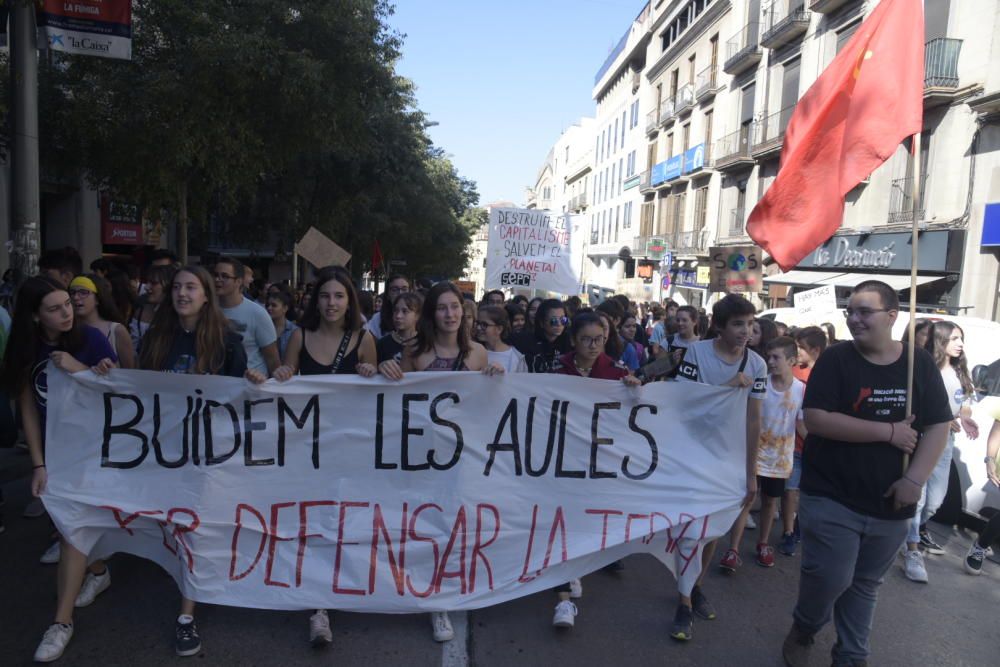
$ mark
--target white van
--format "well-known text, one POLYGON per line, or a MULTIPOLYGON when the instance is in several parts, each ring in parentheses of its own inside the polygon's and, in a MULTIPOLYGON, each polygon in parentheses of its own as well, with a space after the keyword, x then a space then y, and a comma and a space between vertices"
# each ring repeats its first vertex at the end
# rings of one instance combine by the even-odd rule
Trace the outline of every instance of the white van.
MULTIPOLYGON (((950 522, 957 521, 956 510, 960 509, 974 517, 983 518, 979 511, 984 507, 1000 509, 1000 491, 988 481, 983 461, 986 451, 986 442, 994 420, 977 405, 973 405, 973 416, 979 427, 979 438, 973 441, 968 439, 964 432, 956 434, 951 484, 945 502, 938 514, 950 522)), ((978 366, 986 366, 1000 358, 1000 323, 973 317, 918 313, 916 318, 955 322, 964 332, 966 354, 970 373, 978 366)), ((820 324, 812 316, 800 317, 795 308, 777 308, 763 311, 757 317, 775 320, 791 326, 803 327, 820 324)), ((841 312, 835 318, 832 313, 827 321, 834 325, 838 339, 850 339, 846 324, 846 319, 841 312)), ((909 324, 909 311, 901 310, 893 329, 894 338, 900 339, 909 324)))

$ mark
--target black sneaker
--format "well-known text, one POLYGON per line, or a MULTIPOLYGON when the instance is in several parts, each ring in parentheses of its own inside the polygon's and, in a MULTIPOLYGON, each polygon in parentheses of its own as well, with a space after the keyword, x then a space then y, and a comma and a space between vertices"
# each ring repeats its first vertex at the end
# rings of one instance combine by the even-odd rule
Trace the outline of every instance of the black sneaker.
POLYGON ((674 620, 670 635, 674 639, 680 641, 690 641, 693 636, 692 630, 693 620, 692 609, 682 604, 679 604, 676 611, 674 620))
POLYGON ((974 540, 968 552, 964 562, 966 571, 970 574, 977 575, 981 573, 984 560, 986 556, 986 549, 978 545, 978 540, 974 540))
POLYGON ((928 531, 924 528, 921 528, 919 532, 919 548, 930 554, 941 555, 945 553, 945 549, 935 542, 928 531))
POLYGON ((786 667, 807 667, 809 663, 810 652, 815 640, 813 635, 807 633, 799 628, 794 622, 792 627, 784 641, 782 649, 782 654, 786 667))
POLYGON ((692 609, 695 614, 701 618, 707 620, 715 620, 716 614, 714 608, 703 593, 699 586, 695 586, 692 591, 691 595, 692 605, 692 609))
POLYGON ((200 652, 201 648, 201 642, 194 621, 187 623, 177 622, 175 633, 175 647, 177 655, 182 656, 193 656, 200 652))

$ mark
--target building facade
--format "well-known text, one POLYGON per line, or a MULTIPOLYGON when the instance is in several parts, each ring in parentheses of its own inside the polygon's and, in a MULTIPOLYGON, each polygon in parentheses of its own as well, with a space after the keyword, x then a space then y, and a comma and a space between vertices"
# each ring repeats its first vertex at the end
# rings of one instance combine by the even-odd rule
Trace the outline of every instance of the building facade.
MULTIPOLYGON (((672 299, 707 306, 718 296, 707 292, 709 248, 750 244, 745 225, 751 211, 778 174, 785 129, 801 97, 878 4, 876 0, 655 0, 644 6, 596 75, 593 159, 587 194, 570 202, 590 226, 583 270, 584 283, 593 300, 616 290, 640 300, 672 299)), ((912 251, 908 233, 915 215, 920 229, 919 278, 915 298, 921 309, 1000 319, 1000 39, 1000 1, 924 0, 925 22, 924 124, 919 157, 919 197, 913 197, 914 162, 908 143, 846 196, 842 229, 788 273, 767 265, 763 292, 754 297, 761 306, 790 306, 795 292, 832 284, 844 300, 851 286, 866 278, 879 278, 895 286, 907 302, 912 251)))

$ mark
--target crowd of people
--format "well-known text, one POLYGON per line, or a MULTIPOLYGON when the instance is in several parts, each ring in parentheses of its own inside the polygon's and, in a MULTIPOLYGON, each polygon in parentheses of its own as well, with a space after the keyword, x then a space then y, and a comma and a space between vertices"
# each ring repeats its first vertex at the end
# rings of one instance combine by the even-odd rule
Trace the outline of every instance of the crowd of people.
MULTIPOLYGON (((694 619, 714 620, 718 616, 703 587, 704 574, 713 566, 733 575, 742 567, 745 532, 756 529, 754 562, 772 568, 777 556, 803 552, 800 592, 783 653, 788 665, 806 664, 814 635, 833 618, 839 639, 833 651, 834 665, 865 665, 877 590, 882 576, 898 555, 909 580, 928 581, 924 555, 944 553, 925 526, 945 497, 955 431, 979 437, 969 406, 986 384, 1000 385, 1000 370, 994 369, 974 384, 964 353, 962 328, 950 322, 918 322, 911 415, 906 412, 907 360, 904 343, 892 339, 891 329, 900 308, 895 290, 872 280, 855 287, 845 312, 852 341, 836 341, 832 323, 798 328, 756 316, 754 305, 740 295, 725 295, 708 311, 687 305, 638 303, 618 294, 590 308, 579 299, 529 298, 493 290, 477 301, 450 282, 413 281, 402 275, 389 276, 380 295, 360 291, 344 267, 325 267, 304 287, 259 281, 239 259, 220 256, 210 267, 180 265, 168 251, 155 254, 142 274, 100 258, 85 273, 78 253, 67 249, 46 252, 39 264, 40 273, 23 281, 17 292, 0 290, 4 354, 0 371, 0 413, 13 403, 32 461, 31 493, 42 496, 48 479, 45 461, 46 376, 48 364, 68 372, 122 368, 244 377, 253 382, 286 381, 297 375, 352 374, 398 380, 409 372, 556 373, 635 386, 652 381, 698 382, 733 387, 747 400, 746 482, 742 508, 718 561, 714 542, 704 545, 702 574, 692 586, 681 586, 669 635, 680 641, 692 640, 694 619), (759 494, 760 510, 756 526, 750 510, 759 494)), ((59 659, 73 635, 73 610, 90 604, 112 583, 106 562, 91 562, 53 530, 41 562, 58 564, 58 607, 34 657, 42 663, 59 659)), ((181 598, 175 631, 176 654, 193 656, 201 650, 193 600, 181 598)), ((553 625, 572 628, 583 586, 579 579, 558 587, 553 625)), ((968 572, 979 573, 991 541, 1000 536, 999 518, 974 542, 965 561, 968 572)), ((309 618, 309 640, 318 646, 333 641, 328 611, 314 609, 309 618)), ((430 614, 434 640, 447 641, 455 637, 447 612, 430 614)), ((986 460, 990 481, 1000 486, 996 465, 1000 429, 993 427, 986 460)), ((25 516, 42 516, 45 508, 33 502, 25 516)), ((4 437, 18 430, 10 413, 4 437)))

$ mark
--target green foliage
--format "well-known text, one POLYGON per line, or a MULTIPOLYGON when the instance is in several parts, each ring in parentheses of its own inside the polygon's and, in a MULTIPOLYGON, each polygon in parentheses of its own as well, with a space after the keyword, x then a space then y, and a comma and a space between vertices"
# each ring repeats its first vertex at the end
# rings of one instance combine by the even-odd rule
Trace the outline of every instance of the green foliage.
POLYGON ((406 259, 411 272, 460 275, 470 231, 460 219, 478 200, 475 184, 459 176, 450 161, 432 144, 426 132, 427 120, 416 107, 412 84, 394 73, 403 38, 386 27, 393 8, 384 0, 143 0, 135 2, 132 62, 80 57, 59 58, 40 75, 42 157, 47 169, 57 174, 85 171, 94 183, 147 206, 177 211, 179 191, 186 192, 190 219, 204 223, 210 216, 225 223, 226 237, 259 249, 277 242, 285 252, 310 225, 318 228, 354 254, 353 271, 365 271, 373 241, 378 237, 387 258, 406 259))

